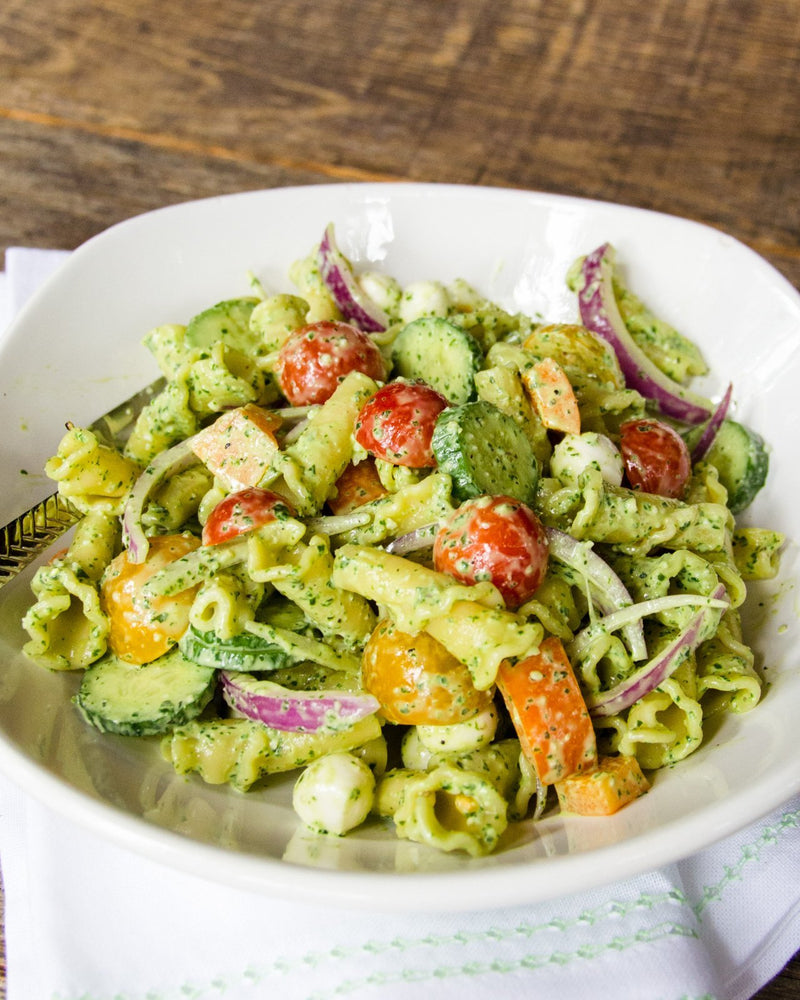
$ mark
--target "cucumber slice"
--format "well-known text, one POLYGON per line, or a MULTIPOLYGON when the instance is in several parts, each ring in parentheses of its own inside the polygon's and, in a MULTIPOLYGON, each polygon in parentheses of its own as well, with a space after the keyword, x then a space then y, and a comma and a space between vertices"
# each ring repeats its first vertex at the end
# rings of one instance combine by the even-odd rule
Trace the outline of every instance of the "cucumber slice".
POLYGON ((731 419, 725 419, 720 426, 712 444, 704 459, 718 470, 720 481, 728 491, 728 506, 734 514, 741 512, 749 505, 766 481, 769 463, 768 453, 764 441, 760 436, 743 425, 731 419))
POLYGON ((223 301, 212 306, 192 318, 187 326, 184 341, 186 346, 209 351, 217 341, 222 340, 227 346, 248 354, 258 353, 259 335, 250 329, 250 317, 253 310, 260 300, 253 297, 247 297, 223 301))
POLYGON ((476 394, 474 376, 481 366, 483 359, 481 349, 473 336, 462 328, 441 317, 424 317, 413 321, 401 330, 394 341, 392 355, 394 374, 406 379, 423 381, 442 394, 452 405, 460 405, 474 398, 476 394))
POLYGON ((294 662, 293 658, 279 646, 249 632, 244 632, 227 639, 221 639, 213 632, 202 632, 192 627, 184 633, 179 642, 179 647, 185 658, 199 665, 207 667, 240 671, 271 671, 285 667, 294 662))
POLYGON ((152 662, 141 666, 129 663, 109 654, 86 670, 74 701, 86 721, 101 731, 129 736, 145 736, 163 733, 175 726, 184 724, 199 715, 211 699, 215 688, 216 670, 188 661, 177 647, 152 662))
POLYGON ((440 471, 450 475, 453 483, 453 494, 459 502, 483 494, 508 495, 529 505, 534 501, 539 475, 539 466, 530 442, 523 430, 512 418, 487 401, 479 400, 445 410, 439 415, 432 439, 432 448, 440 471))

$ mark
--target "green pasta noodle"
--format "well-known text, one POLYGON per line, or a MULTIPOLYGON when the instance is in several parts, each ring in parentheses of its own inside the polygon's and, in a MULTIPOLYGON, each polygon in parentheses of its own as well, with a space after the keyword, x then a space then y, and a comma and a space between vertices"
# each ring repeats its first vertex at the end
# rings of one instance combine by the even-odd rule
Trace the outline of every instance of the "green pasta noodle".
POLYGON ((447 851, 462 850, 474 857, 485 855, 494 850, 508 823, 508 804, 489 779, 478 772, 464 770, 451 763, 441 763, 428 773, 399 769, 389 770, 378 783, 375 796, 375 809, 378 815, 392 818, 398 836, 447 851))
POLYGON ((32 659, 51 670, 82 670, 100 658, 106 652, 109 629, 109 622, 101 607, 97 588, 77 564, 71 564, 65 560, 57 560, 37 571, 31 584, 36 601, 24 616, 22 625, 31 637, 22 649, 32 659))
POLYGON ((195 720, 175 730, 162 740, 162 755, 182 774, 196 771, 210 784, 229 783, 239 791, 246 791, 264 776, 295 770, 329 753, 354 750, 380 737, 380 726, 374 716, 368 716, 349 727, 334 731, 307 732, 278 730, 249 719, 235 718, 195 720))
POLYGON ((58 484, 58 492, 82 513, 86 514, 93 510, 101 510, 111 514, 119 514, 132 486, 140 471, 139 466, 133 461, 120 455, 116 450, 100 441, 96 434, 85 428, 71 427, 61 440, 56 455, 45 463, 45 473, 58 484))

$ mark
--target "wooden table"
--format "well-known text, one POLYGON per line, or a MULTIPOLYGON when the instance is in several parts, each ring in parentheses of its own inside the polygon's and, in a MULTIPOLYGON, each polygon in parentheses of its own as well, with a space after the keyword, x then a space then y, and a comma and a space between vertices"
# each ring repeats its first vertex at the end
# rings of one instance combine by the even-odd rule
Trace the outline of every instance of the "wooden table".
MULTIPOLYGON (((800 288, 800 6, 796 0, 555 0, 397 0, 225 0, 6 0, 0 11, 0 244, 71 248, 118 220, 166 204, 238 190, 354 180, 417 180, 537 189, 628 203, 700 220, 727 231, 757 250, 800 288)), ((800 997, 800 962, 797 958, 759 997, 774 1000, 800 997)))

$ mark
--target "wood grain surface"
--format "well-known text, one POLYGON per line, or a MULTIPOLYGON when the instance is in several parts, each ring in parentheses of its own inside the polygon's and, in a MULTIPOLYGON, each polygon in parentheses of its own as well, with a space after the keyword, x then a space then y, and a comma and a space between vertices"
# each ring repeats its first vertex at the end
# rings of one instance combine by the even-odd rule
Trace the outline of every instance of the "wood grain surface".
MULTIPOLYGON (((6 0, 0 9, 0 244, 72 248, 117 221, 162 205, 239 190, 359 180, 417 180, 535 189, 627 203, 691 218, 725 230, 762 254, 794 285, 800 288, 800 2, 796 0, 503 0, 282 0, 136 0, 6 0)), ((763 1000, 800 999, 800 962, 796 961, 758 996, 763 1000)))

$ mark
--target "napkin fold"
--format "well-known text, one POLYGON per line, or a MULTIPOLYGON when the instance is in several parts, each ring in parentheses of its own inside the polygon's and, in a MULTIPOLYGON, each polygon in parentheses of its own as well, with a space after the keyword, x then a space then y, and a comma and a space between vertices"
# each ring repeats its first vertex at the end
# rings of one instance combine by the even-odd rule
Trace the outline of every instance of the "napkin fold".
MULTIPOLYGON (((413 1000, 434 990, 438 1000, 558 998, 564 1000, 613 996, 618 1000, 746 1000, 775 975, 800 946, 800 795, 765 818, 693 857, 626 881, 541 904, 495 910, 456 913, 390 914, 391 900, 377 900, 375 913, 270 898, 176 871, 113 844, 57 814, 4 777, 0 779, 0 861, 4 878, 8 1000, 249 1000, 268 996, 287 1000, 413 1000)), ((0 320, 18 310, 36 287, 64 260, 64 252, 14 248, 6 254, 6 273, 0 281, 0 320)))

